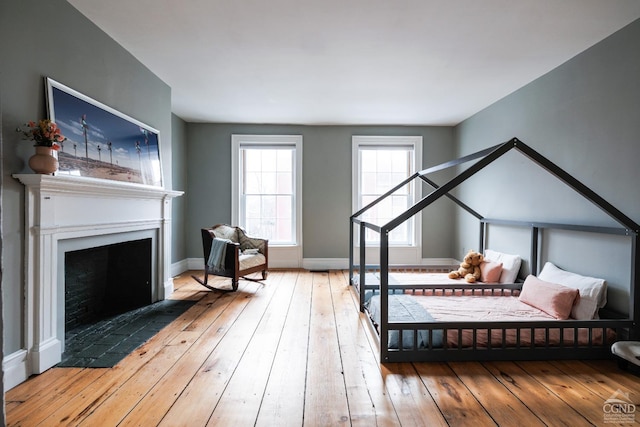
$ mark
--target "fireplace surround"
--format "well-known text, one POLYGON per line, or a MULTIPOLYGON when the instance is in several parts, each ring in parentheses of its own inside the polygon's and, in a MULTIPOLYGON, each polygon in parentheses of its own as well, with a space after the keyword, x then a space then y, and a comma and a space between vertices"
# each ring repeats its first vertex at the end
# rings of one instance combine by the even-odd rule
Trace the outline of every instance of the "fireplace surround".
POLYGON ((64 340, 64 253, 71 251, 142 239, 151 238, 151 301, 166 299, 173 291, 173 282, 170 274, 171 224, 171 199, 184 193, 144 185, 82 177, 29 174, 15 174, 15 178, 25 185, 25 276, 24 355, 23 366, 26 376, 41 373, 60 362, 64 340))

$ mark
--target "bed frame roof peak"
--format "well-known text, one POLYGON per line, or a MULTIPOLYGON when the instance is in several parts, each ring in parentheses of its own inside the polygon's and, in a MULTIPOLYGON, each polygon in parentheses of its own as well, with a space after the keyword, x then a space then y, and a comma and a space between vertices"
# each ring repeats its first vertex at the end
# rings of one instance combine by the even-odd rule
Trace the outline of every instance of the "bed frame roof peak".
POLYGON ((389 232, 440 198, 445 196, 481 221, 485 217, 449 193, 449 192, 508 152, 514 149, 557 178, 583 197, 602 210, 622 226, 628 234, 640 234, 640 225, 624 214, 584 184, 519 139, 515 137, 507 141, 462 157, 436 165, 415 173, 368 205, 351 216, 352 222, 361 223, 358 217, 408 183, 418 178, 431 186, 434 190, 397 217, 382 226, 377 226, 373 224, 364 225, 380 233, 389 232), (477 162, 458 174, 443 185, 438 185, 427 177, 431 174, 467 163, 473 161, 477 162))

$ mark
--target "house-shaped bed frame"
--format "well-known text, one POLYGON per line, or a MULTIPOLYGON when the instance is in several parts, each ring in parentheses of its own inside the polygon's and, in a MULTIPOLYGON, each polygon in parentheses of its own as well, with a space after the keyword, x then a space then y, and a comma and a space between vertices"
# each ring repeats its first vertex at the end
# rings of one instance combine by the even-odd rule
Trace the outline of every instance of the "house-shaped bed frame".
MULTIPOLYGON (((640 259, 637 251, 640 241, 640 226, 593 191, 558 166, 518 139, 514 138, 508 141, 463 157, 417 172, 350 217, 350 283, 356 285, 360 298, 360 310, 365 312, 365 292, 380 293, 380 316, 377 327, 380 346, 380 361, 385 362, 452 360, 507 360, 590 359, 610 357, 610 342, 603 338, 600 343, 591 339, 595 331, 600 331, 602 337, 615 330, 617 339, 640 339, 640 328, 638 324, 640 317, 640 259), (406 292, 406 287, 389 284, 389 232, 444 196, 479 220, 479 249, 484 250, 487 227, 491 224, 527 227, 531 231, 530 257, 531 271, 534 275, 538 270, 539 239, 541 230, 550 229, 609 234, 627 236, 631 239, 631 263, 628 316, 590 320, 576 320, 505 322, 414 322, 390 320, 389 305, 389 293, 399 288, 406 292), (584 225, 519 221, 485 218, 449 192, 508 152, 514 149, 533 161, 614 219, 621 227, 604 227, 584 225), (404 212, 384 225, 377 225, 360 220, 362 214, 413 180, 420 180, 433 188, 431 192, 404 212), (474 339, 472 347, 432 346, 434 333, 446 334, 452 330, 459 332, 472 331, 474 339), (476 333, 481 330, 488 331, 489 336, 498 330, 504 339, 507 330, 516 332, 519 342, 508 347, 501 343, 492 347, 490 338, 488 347, 478 348, 475 344, 476 333), (380 234, 380 265, 366 266, 365 228, 380 234), (476 161, 442 186, 427 178, 430 174, 467 163, 476 161), (547 336, 547 345, 520 345, 520 335, 525 331, 533 335, 541 331, 547 336), (548 345, 549 332, 557 329, 562 334, 573 334, 575 338, 571 344, 548 345), (403 333, 413 337, 413 345, 407 346, 403 344, 390 348, 389 339, 391 333, 399 334, 398 342, 403 343, 403 333), (379 270, 379 284, 365 284, 367 269, 379 270), (429 337, 426 347, 418 348, 417 336, 426 331, 429 337), (359 265, 354 263, 355 231, 358 231, 359 265), (578 343, 578 334, 587 331, 588 343, 578 343)), ((432 285, 412 286, 412 289, 468 289, 476 287, 470 283, 462 286, 443 285, 436 287, 432 285)), ((522 284, 490 285, 500 292, 520 289, 522 284)))

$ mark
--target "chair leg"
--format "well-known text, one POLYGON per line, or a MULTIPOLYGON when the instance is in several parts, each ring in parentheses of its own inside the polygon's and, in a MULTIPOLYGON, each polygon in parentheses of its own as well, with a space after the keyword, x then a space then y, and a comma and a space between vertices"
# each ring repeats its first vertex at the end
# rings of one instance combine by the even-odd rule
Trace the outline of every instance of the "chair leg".
POLYGON ((204 280, 203 280, 198 277, 194 275, 190 276, 195 280, 201 285, 207 288, 208 289, 215 291, 227 292, 236 291, 238 286, 238 284, 237 280, 232 280, 232 290, 226 289, 215 288, 215 287, 208 285, 208 273, 206 269, 205 267, 204 276, 204 280))
POLYGON ((267 270, 263 270, 262 273, 262 279, 265 280, 266 280, 267 276, 267 270))
POLYGON ((211 288, 211 287, 207 285, 208 281, 208 273, 206 268, 205 266, 204 273, 204 280, 203 280, 198 277, 194 275, 190 276, 200 284, 206 287, 211 288))

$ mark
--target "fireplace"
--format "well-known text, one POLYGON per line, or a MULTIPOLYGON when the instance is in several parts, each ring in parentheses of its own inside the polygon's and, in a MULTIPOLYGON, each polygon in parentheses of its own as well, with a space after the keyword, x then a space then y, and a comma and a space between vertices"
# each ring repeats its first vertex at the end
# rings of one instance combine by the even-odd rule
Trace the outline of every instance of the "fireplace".
MULTIPOLYGON (((126 244, 143 240, 140 244, 148 247, 149 274, 142 281, 150 283, 145 292, 148 303, 164 299, 173 292, 173 283, 170 275, 171 219, 171 199, 184 193, 144 185, 82 177, 27 174, 13 175, 25 185, 25 322, 23 326, 25 343, 23 367, 26 376, 42 372, 60 362, 64 344, 65 323, 66 263, 68 256, 73 258, 74 252, 84 250, 102 250, 106 246, 126 244)), ((119 278, 111 278, 106 286, 110 287, 119 278)), ((117 262, 126 263, 126 259, 120 258, 117 262)))
POLYGON ((151 273, 152 239, 149 238, 66 252, 64 258, 64 319, 65 337, 68 332, 86 325, 91 325, 101 320, 148 305, 152 303, 151 283, 152 279, 151 273))

